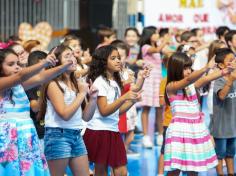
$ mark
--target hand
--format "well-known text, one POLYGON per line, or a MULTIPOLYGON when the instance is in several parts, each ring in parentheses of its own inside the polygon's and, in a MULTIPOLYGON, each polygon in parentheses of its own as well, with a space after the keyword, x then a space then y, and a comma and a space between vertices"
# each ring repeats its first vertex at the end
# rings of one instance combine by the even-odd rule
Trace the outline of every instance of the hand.
POLYGON ((236 60, 233 60, 233 61, 227 64, 227 68, 229 72, 231 72, 235 70, 236 70, 236 60))
POLYGON ((93 84, 91 79, 89 80, 90 82, 90 87, 88 91, 89 97, 95 99, 97 98, 98 94, 98 90, 93 84))
POLYGON ((130 100, 135 102, 140 100, 141 98, 141 94, 143 91, 142 90, 138 92, 136 92, 132 90, 128 91, 125 95, 125 99, 127 100, 130 100))
POLYGON ((77 69, 77 61, 75 57, 69 57, 65 60, 67 61, 63 64, 65 64, 69 67, 67 67, 68 71, 70 69, 74 69, 75 72, 77 69))
POLYGON ((77 85, 78 83, 78 88, 80 93, 84 93, 87 94, 89 90, 89 84, 85 82, 83 82, 80 80, 78 80, 77 85))
POLYGON ((128 71, 128 79, 125 81, 128 85, 130 83, 134 83, 135 79, 134 72, 130 71, 128 71))
POLYGON ((208 63, 207 66, 208 69, 213 69, 216 65, 215 61, 215 57, 214 55, 208 63))
POLYGON ((163 39, 163 43, 168 44, 172 43, 171 42, 171 36, 169 35, 165 35, 163 39))
POLYGON ((144 67, 142 71, 141 69, 138 73, 138 79, 144 79, 148 77, 149 77, 150 73, 150 72, 152 69, 151 65, 147 65, 145 66, 144 67))
POLYGON ((145 64, 144 60, 140 59, 136 61, 136 65, 139 67, 143 67, 145 64))
POLYGON ((54 54, 57 48, 56 46, 51 53, 47 55, 46 59, 45 57, 45 62, 50 66, 55 66, 58 61, 56 58, 55 54, 54 54))

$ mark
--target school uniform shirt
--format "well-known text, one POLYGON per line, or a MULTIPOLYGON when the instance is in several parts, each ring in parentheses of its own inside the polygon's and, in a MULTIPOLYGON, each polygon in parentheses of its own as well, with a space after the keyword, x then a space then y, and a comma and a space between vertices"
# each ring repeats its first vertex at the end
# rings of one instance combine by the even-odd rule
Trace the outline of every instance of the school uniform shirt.
MULTIPOLYGON (((95 112, 91 120, 88 122, 87 127, 88 128, 92 130, 106 130, 116 132, 120 131, 118 129, 119 113, 119 109, 118 109, 113 113, 107 116, 102 116, 98 108, 98 106, 96 106, 95 112)), ((107 98, 107 103, 110 104, 120 97, 121 93, 119 86, 116 81, 112 80, 107 80, 101 76, 100 76, 94 81, 93 85, 98 89, 98 97, 100 97, 102 96, 107 98)))

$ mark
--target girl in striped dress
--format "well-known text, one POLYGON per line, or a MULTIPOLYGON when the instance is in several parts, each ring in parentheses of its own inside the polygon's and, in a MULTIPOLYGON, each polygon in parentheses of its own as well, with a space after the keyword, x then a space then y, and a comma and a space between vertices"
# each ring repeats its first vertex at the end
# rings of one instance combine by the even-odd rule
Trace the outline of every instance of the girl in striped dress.
POLYGON ((205 171, 216 166, 217 164, 217 159, 213 145, 208 131, 203 120, 203 115, 200 111, 197 94, 195 89, 199 88, 211 81, 231 72, 233 69, 232 65, 222 71, 218 70, 215 71, 202 78, 203 75, 215 66, 214 58, 209 62, 207 66, 197 71, 192 72, 191 69, 192 61, 185 53, 175 53, 170 58, 168 65, 168 74, 165 98, 167 103, 170 104, 172 112, 172 120, 167 130, 166 135, 164 158, 164 167, 165 171, 168 171, 168 175, 179 175, 180 171, 186 171, 188 175, 197 175, 197 172, 201 171, 205 171))
POLYGON ((37 64, 23 69, 18 64, 19 60, 17 56, 12 50, 6 49, 0 51, 0 175, 3 176, 45 176, 49 175, 49 172, 45 157, 40 149, 39 141, 33 122, 30 117, 30 103, 24 91, 39 85, 66 71, 71 64, 69 63, 44 71, 41 70, 51 65, 55 65, 56 61, 55 57, 52 53, 44 60, 37 64))

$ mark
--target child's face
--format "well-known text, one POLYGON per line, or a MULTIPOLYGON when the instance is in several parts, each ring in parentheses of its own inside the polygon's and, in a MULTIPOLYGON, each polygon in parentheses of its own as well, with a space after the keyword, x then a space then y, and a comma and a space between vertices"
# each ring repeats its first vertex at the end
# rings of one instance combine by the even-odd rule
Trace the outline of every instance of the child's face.
POLYGON ((18 55, 19 59, 19 62, 22 64, 27 64, 28 62, 28 55, 29 55, 24 49, 21 45, 17 45, 13 47, 14 52, 18 55))
POLYGON ((121 71, 121 61, 120 56, 117 50, 113 50, 111 54, 108 58, 107 63, 107 68, 109 72, 113 72, 112 73, 121 71))
POLYGON ((192 71, 191 68, 192 67, 185 67, 183 71, 183 74, 184 78, 190 75, 192 71))
POLYGON ((4 72, 0 73, 4 75, 4 76, 8 76, 18 73, 21 69, 21 68, 18 64, 19 60, 17 56, 13 54, 9 54, 5 59, 3 63, 2 64, 2 71, 4 72))
POLYGON ((126 35, 125 38, 126 43, 130 46, 132 46, 136 45, 139 39, 139 38, 136 33, 135 31, 131 30, 129 30, 126 35))
POLYGON ((120 48, 116 48, 118 49, 118 52, 120 56, 120 60, 122 65, 125 65, 125 62, 127 58, 126 51, 126 50, 120 48))
POLYGON ((151 38, 151 42, 157 42, 159 38, 159 34, 157 32, 153 34, 152 34, 151 38))
POLYGON ((224 58, 223 64, 219 64, 219 65, 221 68, 225 68, 229 65, 228 64, 235 60, 235 56, 232 54, 228 54, 227 56, 226 54, 225 60, 224 58))
POLYGON ((73 64, 68 68, 68 71, 71 72, 76 71, 77 66, 77 62, 75 57, 74 56, 73 51, 72 51, 68 49, 64 51, 61 56, 61 64, 65 64, 69 62, 67 61, 72 61, 73 64))
POLYGON ((80 42, 77 40, 71 40, 69 43, 69 47, 71 48, 73 52, 75 57, 80 58, 82 55, 82 50, 80 42))
POLYGON ((193 36, 191 37, 190 37, 187 43, 191 46, 195 48, 197 48, 199 46, 199 42, 197 38, 198 37, 193 36))

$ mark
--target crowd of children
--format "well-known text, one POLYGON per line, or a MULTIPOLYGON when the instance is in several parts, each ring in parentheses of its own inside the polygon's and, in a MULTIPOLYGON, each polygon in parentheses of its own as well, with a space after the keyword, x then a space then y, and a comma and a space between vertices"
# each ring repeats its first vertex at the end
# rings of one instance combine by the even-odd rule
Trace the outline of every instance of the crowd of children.
POLYGON ((203 31, 199 28, 175 31, 168 28, 159 29, 153 26, 144 27, 141 35, 136 28, 127 28, 124 35, 124 39, 116 39, 116 30, 106 27, 101 28, 98 32, 100 42, 92 54, 89 49, 84 48, 82 39, 75 35, 69 34, 65 36, 62 42, 47 52, 41 48, 40 42, 33 40, 24 42, 17 38, 12 38, 6 43, 0 43, 0 175, 25 176, 44 175, 63 176, 68 166, 74 176, 86 176, 92 174, 99 176, 109 176, 108 168, 111 167, 111 174, 115 176, 128 176, 127 163, 127 155, 139 155, 129 147, 133 140, 138 118, 139 110, 142 126, 142 144, 144 148, 153 148, 154 141, 149 134, 149 116, 151 108, 155 109, 155 121, 156 142, 161 148, 158 164, 158 175, 178 175, 182 172, 188 175, 196 175, 200 172, 215 168, 218 175, 224 175, 222 163, 226 163, 228 176, 234 176, 234 160, 236 145, 236 113, 234 104, 236 100, 236 31, 221 25, 216 31, 217 39, 205 42, 203 31), (202 108, 203 100, 207 100, 210 122, 209 127, 205 122, 202 108), (94 163, 94 171, 89 170, 89 162, 94 163))

